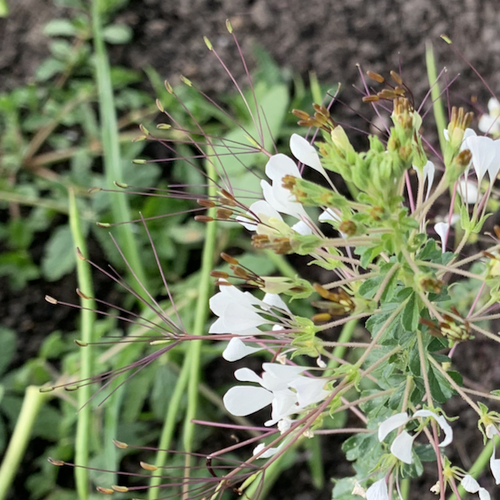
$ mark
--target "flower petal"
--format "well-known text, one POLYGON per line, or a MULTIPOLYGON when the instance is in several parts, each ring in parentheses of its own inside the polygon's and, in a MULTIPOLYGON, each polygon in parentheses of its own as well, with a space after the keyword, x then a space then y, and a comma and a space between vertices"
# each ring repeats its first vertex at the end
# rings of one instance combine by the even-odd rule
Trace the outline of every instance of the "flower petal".
POLYGON ((458 191, 463 201, 468 204, 474 204, 477 202, 479 194, 478 186, 470 181, 460 180, 458 186, 458 191))
POLYGON ((222 355, 226 361, 233 362, 241 359, 245 357, 258 351, 262 350, 262 348, 249 347, 245 344, 239 338, 233 337, 229 342, 222 355))
MULTIPOLYGON (((264 458, 269 458, 275 455, 276 453, 279 449, 278 447, 273 447, 268 449, 258 457, 259 459, 264 458)), ((257 454, 267 446, 263 443, 261 443, 253 450, 253 454, 254 456, 257 454)))
POLYGON ((387 419, 379 425, 378 434, 378 438, 381 443, 389 433, 401 426, 406 424, 409 419, 408 415, 405 411, 404 413, 399 413, 392 416, 387 419))
MULTIPOLYGON (((291 313, 289 309, 285 303, 278 294, 276 294, 266 293, 262 301, 265 305, 270 306, 270 308, 275 308, 280 309, 288 313, 288 314, 292 314, 291 313)), ((262 307, 265 308, 265 306, 262 307)))
POLYGON ((486 489, 481 487, 479 490, 479 499, 482 500, 491 500, 491 497, 489 493, 486 489))
POLYGON ((433 226, 436 233, 440 236, 442 248, 444 249, 445 247, 445 240, 447 232, 450 226, 447 223, 443 222, 439 222, 433 226))
POLYGON ((476 493, 479 491, 480 487, 479 483, 470 475, 465 475, 460 484, 465 490, 466 491, 470 493, 476 493))
POLYGON ((412 449, 414 437, 410 436, 406 431, 402 431, 394 440, 391 446, 390 450, 393 455, 401 461, 408 464, 412 464, 412 449))
POLYGON ((297 397, 299 406, 301 409, 318 402, 324 399, 328 394, 328 392, 324 390, 324 387, 326 380, 322 378, 317 378, 301 376, 290 382, 288 386, 296 390, 297 397))
POLYGON ((271 404, 273 397, 272 393, 260 387, 246 386, 236 386, 229 389, 223 397, 224 406, 230 413, 236 416, 247 416, 271 404))
POLYGON ((246 368, 241 368, 235 371, 234 375, 237 380, 244 382, 255 382, 261 385, 262 383, 262 378, 257 375, 254 371, 250 369, 245 367, 246 368))
POLYGON ((495 448, 490 459, 490 468, 495 480, 496 485, 500 484, 500 459, 496 459, 495 456, 495 448))
POLYGON ((318 154, 315 148, 305 139, 297 134, 292 134, 290 141, 290 148, 293 155, 302 163, 317 171, 326 178, 328 177, 322 165, 318 154))
POLYGON ((284 176, 289 175, 300 178, 301 177, 300 172, 297 166, 293 160, 287 156, 283 154, 276 154, 271 157, 268 161, 265 168, 265 172, 268 177, 272 180, 281 183, 284 176))
POLYGON ((445 438, 439 445, 440 447, 444 447, 451 443, 453 439, 453 431, 451 427, 444 416, 435 414, 435 413, 429 410, 422 409, 415 412, 413 417, 421 418, 425 418, 429 417, 433 418, 445 433, 445 438))
POLYGON ((388 495, 388 490, 385 478, 384 478, 376 482, 371 485, 366 492, 366 500, 388 500, 389 496, 388 495))

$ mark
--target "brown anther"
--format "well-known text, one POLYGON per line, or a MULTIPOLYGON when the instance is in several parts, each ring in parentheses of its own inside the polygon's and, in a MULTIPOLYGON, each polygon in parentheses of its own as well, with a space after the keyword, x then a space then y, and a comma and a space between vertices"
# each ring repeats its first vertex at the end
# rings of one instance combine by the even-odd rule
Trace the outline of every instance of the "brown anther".
POLYGON ((218 280, 220 281, 215 282, 215 286, 233 286, 231 285, 233 284, 228 281, 224 281, 218 280))
POLYGON ((390 89, 383 89, 382 91, 378 92, 378 94, 377 95, 382 99, 394 100, 395 99, 398 97, 394 90, 390 89))
POLYGON ((149 464, 145 462, 141 461, 140 464, 141 467, 146 470, 151 471, 155 471, 159 468, 151 464, 149 464))
POLYGON ((493 229, 498 239, 500 239, 500 226, 496 225, 495 225, 493 229))
POLYGON ((112 488, 115 492, 124 493, 128 492, 129 490, 129 488, 123 486, 113 485, 112 488))
POLYGON ((314 283, 313 286, 314 290, 323 298, 327 300, 331 300, 335 296, 330 291, 326 289, 321 285, 317 283, 314 283))
POLYGON ((406 89, 402 87, 398 86, 397 85, 394 89, 394 93, 399 96, 404 96, 406 93, 406 89))
POLYGON ((230 205, 233 206, 236 204, 236 200, 234 196, 226 190, 225 189, 221 189, 220 193, 222 197, 231 201, 234 205, 230 205))
POLYGON ((198 215, 194 217, 194 220, 200 222, 210 222, 214 221, 214 218, 212 217, 202 215, 198 215))
POLYGON ((456 161, 460 166, 464 168, 468 166, 472 158, 472 154, 470 150, 466 149, 463 149, 456 157, 456 161))
POLYGON ((48 295, 46 295, 45 298, 46 301, 51 304, 56 305, 58 304, 58 300, 48 295))
POLYGON ((292 112, 293 115, 297 117, 301 120, 307 120, 310 118, 309 114, 304 111, 297 109, 293 109, 292 112))
POLYGON ((391 76, 394 81, 399 85, 403 85, 403 81, 400 75, 394 71, 392 70, 391 69, 390 74, 391 76))
POLYGON ((105 488, 98 486, 97 485, 96 489, 99 493, 104 494, 110 495, 114 493, 114 490, 109 488, 105 488))
POLYGON ((319 313, 312 316, 311 319, 315 324, 322 323, 324 323, 332 320, 332 316, 330 314, 326 313, 319 313))
POLYGON ((366 72, 366 73, 368 77, 378 82, 379 83, 383 83, 385 80, 383 76, 370 70, 366 72))
POLYGON ((212 208, 216 206, 216 205, 213 201, 205 199, 197 199, 196 201, 200 206, 208 208, 212 208))
POLYGON ((313 108, 314 108, 316 112, 327 118, 331 117, 330 116, 330 113, 328 109, 324 106, 323 105, 313 104, 313 108))
POLYGON ((85 294, 78 288, 76 290, 77 295, 81 298, 86 300, 90 300, 93 298, 85 294))
POLYGON ((367 103, 376 102, 380 100, 380 98, 376 95, 369 95, 362 98, 362 102, 367 103))
POLYGON ((235 276, 245 280, 249 279, 251 277, 249 273, 244 269, 240 267, 236 266, 231 266, 232 271, 234 272, 235 276))
POLYGON ((276 253, 282 255, 290 253, 292 250, 291 244, 289 238, 284 237, 271 239, 266 235, 252 235, 252 243, 255 248, 264 249, 271 249, 276 253))
POLYGON ((211 277, 216 278, 224 279, 228 279, 229 275, 228 273, 220 271, 212 271, 209 273, 211 277))
POLYGON ((220 254, 221 258, 226 262, 230 264, 237 265, 239 264, 239 261, 235 258, 223 252, 223 253, 220 254))
POLYGON ((427 292, 432 292, 437 294, 441 292, 443 284, 444 283, 440 280, 433 278, 428 277, 430 278, 423 278, 420 282, 420 284, 423 290, 427 292))
POLYGON ((352 236, 356 234, 357 228, 356 224, 352 221, 342 221, 340 225, 339 226, 339 230, 343 233, 349 235, 347 236, 352 236))
POLYGON ((50 464, 57 466, 64 466, 64 461, 54 459, 50 457, 46 460, 48 460, 50 464))
POLYGON ((86 261, 86 259, 83 255, 79 248, 77 246, 76 250, 76 254, 79 259, 83 261, 86 261))
POLYGON ((221 220, 227 220, 233 215, 233 211, 229 209, 223 208, 219 208, 216 212, 216 217, 221 220))
MULTIPOLYGON (((490 259, 494 259, 497 260, 496 256, 492 254, 491 253, 486 251, 482 251, 482 254, 486 257, 490 259)), ((495 230, 495 228, 499 228, 500 231, 500 228, 497 226, 496 225, 494 229, 496 234, 497 230, 495 230)))
POLYGON ((115 446, 120 449, 124 449, 128 448, 128 444, 127 444, 124 442, 119 441, 115 439, 112 440, 112 441, 115 446))
POLYGON ((287 174, 282 179, 282 186, 288 190, 292 190, 296 184, 297 183, 297 179, 295 176, 287 174))

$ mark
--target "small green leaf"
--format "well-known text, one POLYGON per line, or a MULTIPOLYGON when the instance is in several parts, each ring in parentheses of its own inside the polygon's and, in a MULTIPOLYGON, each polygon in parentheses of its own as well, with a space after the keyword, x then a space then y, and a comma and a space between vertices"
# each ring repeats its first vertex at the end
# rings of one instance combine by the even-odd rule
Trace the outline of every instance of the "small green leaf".
POLYGON ((111 25, 106 27, 103 31, 103 36, 106 42, 113 44, 124 44, 128 43, 132 40, 133 34, 133 30, 129 26, 123 25, 111 25))
POLYGON ((76 262, 74 245, 69 226, 65 225, 56 229, 47 243, 41 265, 43 274, 46 279, 50 281, 55 281, 63 276, 73 270, 76 262))
POLYGON ((43 31, 45 35, 52 36, 65 36, 70 37, 76 35, 78 30, 70 20, 66 19, 53 19, 45 25, 43 31))
POLYGON ((420 315, 419 299, 415 292, 413 292, 407 302, 402 314, 401 319, 402 326, 408 331, 416 331, 418 327, 420 315))

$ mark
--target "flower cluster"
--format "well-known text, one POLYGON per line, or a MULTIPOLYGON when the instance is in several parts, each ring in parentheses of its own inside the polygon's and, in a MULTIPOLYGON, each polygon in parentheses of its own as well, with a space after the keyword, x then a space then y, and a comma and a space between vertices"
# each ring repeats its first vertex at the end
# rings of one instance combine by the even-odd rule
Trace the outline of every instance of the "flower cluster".
MULTIPOLYGON (((411 91, 398 73, 391 72, 391 83, 371 71, 368 75, 386 88, 363 97, 392 122, 385 132, 370 136, 367 150, 357 152, 349 138, 349 131, 332 118, 329 106, 315 104, 313 116, 302 110, 292 111, 313 136, 309 140, 294 132, 283 147, 290 155, 269 151, 262 130, 258 139, 250 138, 253 154, 262 153, 266 179, 260 181, 256 192, 232 186, 221 151, 226 148, 228 157, 235 157, 234 146, 205 134, 206 149, 184 128, 176 127, 205 155, 211 190, 205 197, 196 196, 200 208, 209 210, 195 220, 210 223, 228 222, 249 233, 255 251, 266 251, 285 265, 284 255, 294 255, 308 263, 294 274, 266 276, 241 264, 238 255, 247 248, 237 241, 220 256, 225 269, 212 271, 220 290, 210 299, 210 309, 216 318, 208 330, 207 340, 227 342, 222 355, 225 361, 262 367, 258 371, 242 366, 233 373, 240 384, 231 386, 222 398, 226 411, 234 417, 247 417, 263 409, 266 415, 258 435, 229 449, 253 445, 248 457, 216 479, 221 489, 238 484, 237 493, 257 496, 243 471, 257 459, 267 460, 252 477, 260 476, 284 454, 310 438, 343 432, 350 434, 342 446, 354 463, 353 477, 336 478, 333 500, 363 497, 372 500, 395 498, 403 479, 423 475, 422 461, 435 460, 437 481, 432 490, 443 500, 448 488, 458 496, 457 480, 466 492, 477 493, 482 500, 490 498, 489 492, 467 473, 449 461, 446 453, 453 440, 455 415, 444 416, 443 404, 458 393, 477 414, 479 427, 493 447, 490 464, 495 483, 500 483, 500 458, 496 458, 494 446, 500 417, 474 398, 495 399, 491 393, 467 387, 453 362, 479 335, 496 347, 500 338, 484 325, 499 316, 498 256, 500 248, 500 228, 496 227, 479 251, 473 246, 497 203, 493 187, 500 169, 500 141, 476 133, 472 128, 473 114, 453 107, 446 130, 439 130, 444 150, 436 152, 421 134, 422 118, 413 101, 411 91), (333 424, 349 411, 349 427, 339 429, 333 424), (306 270, 315 267, 316 282, 306 270)), ((498 109, 490 102, 490 115, 483 115, 478 128, 489 133, 498 132, 498 109)), ((260 107, 247 107, 256 127, 265 120, 254 115, 260 107)), ((186 334, 175 340, 194 340, 186 334)), ((155 139, 148 131, 144 138, 155 139)))

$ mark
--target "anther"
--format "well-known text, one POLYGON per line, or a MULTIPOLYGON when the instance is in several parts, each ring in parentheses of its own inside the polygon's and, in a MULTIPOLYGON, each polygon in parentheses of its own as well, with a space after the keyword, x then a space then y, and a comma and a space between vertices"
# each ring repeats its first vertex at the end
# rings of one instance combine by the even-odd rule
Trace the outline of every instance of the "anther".
POLYGON ((220 254, 221 258, 226 262, 230 264, 237 265, 239 264, 239 261, 235 258, 223 252, 223 253, 220 254))

